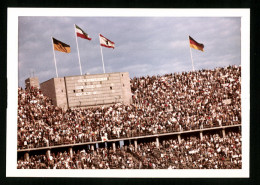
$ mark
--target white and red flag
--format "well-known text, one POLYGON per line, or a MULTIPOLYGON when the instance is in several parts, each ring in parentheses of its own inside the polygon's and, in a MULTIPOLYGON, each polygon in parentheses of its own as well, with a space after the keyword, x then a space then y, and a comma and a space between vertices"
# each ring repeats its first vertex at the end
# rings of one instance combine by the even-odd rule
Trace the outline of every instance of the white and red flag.
POLYGON ((103 36, 104 35, 99 34, 100 44, 101 46, 109 48, 113 48, 114 50, 115 46, 115 43, 103 36))
POLYGON ((88 34, 84 32, 81 28, 76 25, 75 24, 76 33, 77 37, 83 38, 84 39, 91 40, 91 39, 88 34))
POLYGON ((108 141, 108 140, 107 136, 102 136, 101 138, 102 142, 104 142, 108 141))

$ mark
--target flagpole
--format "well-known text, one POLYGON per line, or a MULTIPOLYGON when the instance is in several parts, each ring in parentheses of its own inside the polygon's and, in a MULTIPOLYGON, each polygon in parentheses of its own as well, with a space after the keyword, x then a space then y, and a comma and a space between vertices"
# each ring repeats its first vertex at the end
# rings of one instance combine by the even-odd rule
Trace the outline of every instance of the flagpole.
POLYGON ((76 26, 74 23, 75 34, 77 46, 78 56, 80 69, 80 73, 82 76, 82 71, 80 59, 80 55, 79 51, 77 37, 76 30, 76 26))
MULTIPOLYGON (((192 54, 191 47, 190 48, 190 52, 192 64, 193 73, 194 71, 194 67, 192 54)), ((189 41, 190 43, 190 38, 189 41)))
POLYGON ((56 76, 58 79, 58 74, 57 69, 56 60, 54 48, 53 37, 51 37, 52 41, 53 48, 54 60, 56 72, 56 76))
POLYGON ((190 52, 191 56, 192 66, 193 71, 194 71, 194 67, 192 55, 191 48, 190 46, 190 52))
MULTIPOLYGON (((100 46, 102 59, 103 69, 104 74, 105 73, 105 69, 104 65, 103 54, 101 44, 100 46)), ((100 38, 100 33, 99 35, 99 40, 100 38)))
POLYGON ((101 52, 102 59, 103 69, 104 74, 105 72, 105 70, 103 57, 102 48, 100 44, 101 52))

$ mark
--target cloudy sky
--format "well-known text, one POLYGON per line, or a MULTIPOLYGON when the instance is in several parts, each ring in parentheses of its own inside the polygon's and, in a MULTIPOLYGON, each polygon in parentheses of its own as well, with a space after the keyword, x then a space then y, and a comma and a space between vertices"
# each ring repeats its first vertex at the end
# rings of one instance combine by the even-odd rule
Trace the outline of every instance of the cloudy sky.
POLYGON ((224 66, 241 64, 241 19, 237 17, 129 17, 62 17, 40 16, 21 16, 18 20, 18 68, 19 86, 24 87, 24 80, 29 77, 34 75, 39 78, 40 83, 56 76, 51 36, 71 46, 71 53, 63 53, 55 50, 58 73, 59 77, 75 75, 80 75, 76 41, 74 27, 75 24, 82 28, 93 39, 90 41, 78 38, 79 49, 83 74, 87 73, 94 74, 103 73, 101 53, 98 34, 100 33, 115 43, 115 49, 107 48, 102 48, 106 72, 129 72, 131 78, 135 76, 144 76, 186 71, 191 71, 192 67, 188 36, 193 37, 197 42, 205 44, 204 53, 198 50, 192 49, 195 70, 204 69, 211 69, 224 66))

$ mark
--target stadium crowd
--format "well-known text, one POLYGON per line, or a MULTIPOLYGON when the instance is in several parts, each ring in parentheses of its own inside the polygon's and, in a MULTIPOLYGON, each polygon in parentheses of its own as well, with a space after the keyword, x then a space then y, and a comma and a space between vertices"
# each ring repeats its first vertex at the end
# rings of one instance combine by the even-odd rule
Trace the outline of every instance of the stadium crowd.
POLYGON ((241 124, 241 67, 231 66, 225 68, 217 68, 213 70, 201 70, 193 72, 188 72, 168 74, 161 76, 151 76, 135 78, 131 79, 131 88, 133 95, 133 103, 130 105, 117 104, 106 107, 103 106, 94 108, 76 109, 63 110, 53 105, 50 98, 43 95, 38 88, 18 89, 18 149, 31 148, 65 144, 69 144, 92 141, 98 141, 104 138, 110 139, 157 134, 162 133, 182 131, 237 124, 241 124))
POLYGON ((110 148, 84 149, 75 151, 71 154, 67 151, 52 153, 49 157, 46 155, 31 155, 28 161, 22 157, 17 161, 17 169, 242 169, 241 138, 241 134, 238 132, 231 131, 224 137, 220 137, 217 133, 204 135, 202 140, 198 137, 191 137, 183 138, 179 143, 177 139, 173 139, 163 140, 157 148, 155 142, 142 142, 138 144, 136 149, 132 144, 119 147, 114 151, 110 148))

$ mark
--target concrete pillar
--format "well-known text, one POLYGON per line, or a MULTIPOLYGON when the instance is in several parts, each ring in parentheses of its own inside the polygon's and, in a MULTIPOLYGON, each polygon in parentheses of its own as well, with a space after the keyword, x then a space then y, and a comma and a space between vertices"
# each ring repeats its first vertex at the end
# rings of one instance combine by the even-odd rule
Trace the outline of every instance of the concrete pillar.
POLYGON ((225 137, 225 129, 223 127, 222 132, 222 137, 225 137))
POLYGON ((131 144, 131 140, 129 140, 129 144, 131 144))
POLYGON ((178 142, 181 143, 181 136, 182 135, 178 134, 178 142))
POLYGON ((204 132, 200 131, 200 139, 203 140, 203 133, 204 132))
POLYGON ((47 150, 46 153, 47 158, 50 159, 50 152, 51 154, 50 150, 47 150))
POLYGON ((137 140, 134 140, 135 151, 137 151, 137 140))
POLYGON ((71 146, 69 149, 69 155, 72 160, 73 157, 73 150, 71 146))
POLYGON ((120 147, 121 149, 124 145, 124 140, 120 140, 122 141, 119 141, 120 147))
POLYGON ((160 138, 156 137, 156 147, 159 148, 159 139, 160 138))
POLYGON ((113 151, 115 152, 116 151, 116 147, 115 142, 112 143, 113 151))
POLYGON ((27 151, 24 155, 24 159, 25 161, 29 161, 29 153, 27 151))

